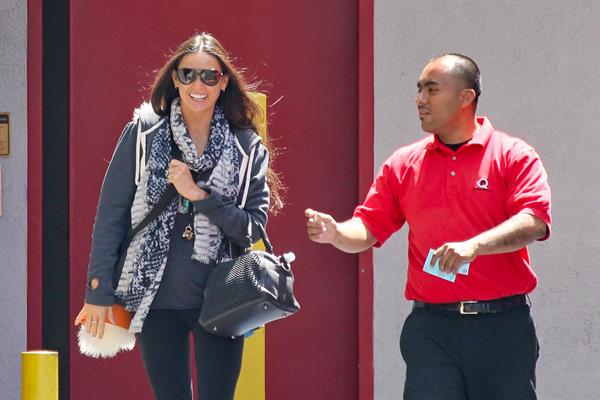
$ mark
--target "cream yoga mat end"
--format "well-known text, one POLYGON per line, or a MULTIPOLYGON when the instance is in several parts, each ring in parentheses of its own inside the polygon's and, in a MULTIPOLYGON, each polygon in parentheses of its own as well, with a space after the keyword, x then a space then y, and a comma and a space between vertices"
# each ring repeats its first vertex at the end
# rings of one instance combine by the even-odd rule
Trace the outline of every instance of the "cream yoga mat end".
POLYGON ((113 314, 116 324, 108 323, 105 324, 105 329, 103 338, 94 337, 86 331, 84 323, 81 324, 78 334, 78 345, 81 354, 94 358, 107 358, 114 357, 118 352, 133 350, 136 341, 135 335, 128 330, 131 320, 131 314, 123 307, 119 305, 113 305, 113 314))

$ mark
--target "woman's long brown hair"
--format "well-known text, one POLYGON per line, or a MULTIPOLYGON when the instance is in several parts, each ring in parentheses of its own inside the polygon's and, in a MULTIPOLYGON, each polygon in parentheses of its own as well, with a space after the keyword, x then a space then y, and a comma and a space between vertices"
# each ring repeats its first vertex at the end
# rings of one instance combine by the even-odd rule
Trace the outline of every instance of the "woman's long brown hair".
MULTIPOLYGON (((244 79, 241 72, 233 66, 230 56, 216 38, 207 32, 195 34, 179 45, 166 62, 158 71, 151 89, 151 103, 155 113, 161 116, 169 115, 172 101, 180 94, 173 84, 172 75, 185 55, 202 51, 215 57, 219 62, 223 72, 229 79, 226 90, 220 94, 218 101, 229 123, 234 127, 240 129, 249 128, 258 131, 255 121, 262 121, 262 110, 250 97, 248 92, 256 89, 257 84, 248 84, 244 79)), ((282 195, 284 188, 279 175, 269 166, 267 172, 267 181, 270 191, 270 211, 275 213, 284 206, 282 195)), ((270 153, 270 165, 275 155, 269 140, 263 138, 263 144, 270 153)))

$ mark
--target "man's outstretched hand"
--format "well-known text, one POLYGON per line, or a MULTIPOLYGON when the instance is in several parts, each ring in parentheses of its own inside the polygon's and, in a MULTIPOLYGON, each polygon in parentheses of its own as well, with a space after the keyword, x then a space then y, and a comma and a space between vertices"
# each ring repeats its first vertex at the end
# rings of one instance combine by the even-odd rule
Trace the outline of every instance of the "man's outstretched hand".
POLYGON ((337 223, 333 217, 328 214, 323 213, 310 209, 305 209, 305 215, 307 219, 306 226, 307 224, 307 232, 310 239, 315 242, 332 244, 335 242, 338 232, 337 227, 337 223))

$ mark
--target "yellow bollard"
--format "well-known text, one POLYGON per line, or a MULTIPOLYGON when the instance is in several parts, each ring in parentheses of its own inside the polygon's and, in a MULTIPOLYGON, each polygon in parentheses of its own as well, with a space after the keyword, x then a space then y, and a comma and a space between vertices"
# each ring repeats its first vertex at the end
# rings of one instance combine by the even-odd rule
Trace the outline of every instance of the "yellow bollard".
POLYGON ((250 98, 257 104, 258 104, 262 112, 260 120, 256 120, 254 121, 256 125, 259 136, 264 140, 267 135, 267 98, 265 94, 257 92, 249 92, 250 98))
POLYGON ((21 391, 22 393, 21 400, 58 400, 58 352, 52 351, 28 351, 22 353, 22 380, 21 391))

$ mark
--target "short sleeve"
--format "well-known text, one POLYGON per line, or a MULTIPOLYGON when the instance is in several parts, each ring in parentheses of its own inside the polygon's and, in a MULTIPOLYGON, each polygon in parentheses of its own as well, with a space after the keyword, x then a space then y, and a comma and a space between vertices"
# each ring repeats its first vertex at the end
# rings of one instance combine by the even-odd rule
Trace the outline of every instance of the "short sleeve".
POLYGON ((401 184, 394 170, 390 158, 382 167, 378 173, 368 193, 364 202, 355 209, 354 213, 354 217, 359 218, 370 232, 377 240, 375 247, 379 247, 395 232, 401 228, 405 221, 405 219, 401 210, 397 194, 401 184))
POLYGON ((546 235, 539 240, 545 240, 550 236, 551 224, 551 193, 547 178, 547 174, 538 155, 533 148, 529 147, 521 151, 515 152, 513 156, 509 156, 507 170, 507 182, 508 192, 506 202, 508 214, 512 216, 521 213, 527 213, 536 216, 546 223, 547 227, 546 235))

